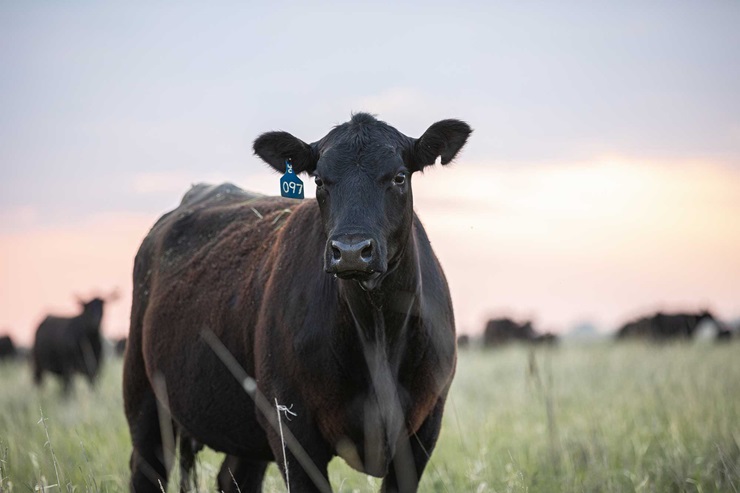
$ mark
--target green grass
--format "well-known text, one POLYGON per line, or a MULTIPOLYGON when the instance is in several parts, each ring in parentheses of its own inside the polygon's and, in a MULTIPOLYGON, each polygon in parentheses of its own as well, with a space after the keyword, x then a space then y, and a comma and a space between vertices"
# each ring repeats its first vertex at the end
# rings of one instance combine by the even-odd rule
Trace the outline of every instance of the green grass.
MULTIPOLYGON (((615 345, 541 347, 533 353, 519 346, 488 352, 464 351, 460 354, 458 370, 448 403, 441 436, 419 490, 423 492, 547 492, 560 491, 607 492, 740 491, 740 344, 615 345)), ((74 398, 62 399, 58 384, 49 380, 41 391, 32 387, 29 368, 21 365, 0 365, 0 491, 25 492, 48 486, 48 491, 126 491, 130 442, 122 409, 120 360, 109 361, 96 390, 92 392, 82 380, 77 380, 74 398)), ((380 482, 349 469, 339 458, 330 464, 330 478, 336 492, 376 491, 380 482)), ((199 490, 213 490, 220 455, 207 450, 198 457, 199 490)), ((286 491, 275 466, 270 467, 263 491, 286 491)), ((174 480, 168 491, 176 491, 174 480)))

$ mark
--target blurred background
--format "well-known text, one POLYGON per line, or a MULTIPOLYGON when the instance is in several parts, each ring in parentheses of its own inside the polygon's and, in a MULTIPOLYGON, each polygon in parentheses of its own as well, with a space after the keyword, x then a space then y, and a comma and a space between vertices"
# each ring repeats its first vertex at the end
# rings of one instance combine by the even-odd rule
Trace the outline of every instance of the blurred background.
MULTIPOLYGON (((655 310, 711 310, 716 317, 732 324, 740 313, 740 2, 693 2, 389 2, 355 3, 254 2, 178 3, 0 2, 0 330, 27 346, 46 313, 70 314, 78 311, 76 296, 85 299, 119 289, 122 298, 106 307, 103 333, 112 339, 127 334, 133 260, 139 244, 159 215, 175 206, 192 183, 229 181, 247 189, 277 195, 279 176, 251 154, 251 141, 263 131, 285 130, 310 143, 358 111, 369 111, 411 137, 418 137, 436 120, 460 117, 476 130, 457 162, 414 177, 415 205, 449 279, 460 333, 481 334, 488 318, 499 315, 534 320, 541 329, 561 334, 577 329, 610 333, 627 320, 655 310)), ((313 181, 303 178, 313 196, 313 181)))

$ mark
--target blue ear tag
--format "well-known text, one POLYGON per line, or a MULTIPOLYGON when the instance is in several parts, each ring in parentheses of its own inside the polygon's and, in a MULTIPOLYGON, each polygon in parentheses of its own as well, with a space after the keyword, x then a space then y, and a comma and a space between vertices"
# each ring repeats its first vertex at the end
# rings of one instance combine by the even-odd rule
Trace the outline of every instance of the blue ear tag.
POLYGON ((294 172, 290 159, 286 160, 286 173, 280 178, 281 196, 284 197, 298 199, 304 199, 304 185, 302 181, 294 172))

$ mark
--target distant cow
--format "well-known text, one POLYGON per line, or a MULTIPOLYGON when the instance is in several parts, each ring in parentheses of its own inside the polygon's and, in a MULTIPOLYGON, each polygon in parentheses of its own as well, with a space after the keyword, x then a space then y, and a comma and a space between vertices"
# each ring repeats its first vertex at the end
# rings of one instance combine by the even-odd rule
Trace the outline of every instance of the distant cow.
POLYGON ((617 339, 647 339, 655 341, 663 341, 677 339, 688 339, 692 338, 698 326, 704 321, 710 321, 716 324, 714 317, 707 311, 696 313, 689 313, 667 314, 660 312, 628 322, 617 331, 617 339))
POLYGON ((9 335, 0 336, 0 361, 8 361, 12 360, 16 358, 18 354, 16 347, 12 339, 9 335))
POLYGON ((125 336, 114 341, 114 353, 115 355, 120 357, 124 355, 126 347, 127 339, 125 336))
POLYGON ((719 342, 725 342, 730 341, 733 337, 733 332, 730 328, 722 327, 717 331, 716 336, 716 340, 719 342))
POLYGON ((537 336, 530 321, 528 321, 521 324, 509 318, 490 319, 486 325, 483 339, 485 347, 492 347, 515 341, 523 342, 528 341, 537 336))
POLYGON ((439 435, 444 405, 456 363, 454 317, 447 283, 424 229, 413 209, 411 176, 441 158, 442 165, 451 162, 468 138, 471 128, 459 120, 445 120, 434 124, 417 140, 366 114, 358 114, 310 145, 285 132, 264 133, 254 142, 254 152, 279 172, 284 173, 289 162, 295 172, 314 176, 317 197, 303 202, 254 194, 230 185, 192 187, 175 210, 161 217, 144 240, 135 259, 131 325, 124 365, 124 403, 132 437, 131 488, 139 493, 166 490, 167 470, 161 430, 157 399, 167 408, 176 424, 175 432, 228 455, 219 478, 219 491, 259 492, 268 462, 277 461, 282 474, 288 469, 291 491, 328 491, 327 464, 337 454, 356 469, 383 479, 383 491, 414 491, 439 435), (257 390, 271 406, 277 402, 291 409, 283 423, 295 436, 316 468, 305 469, 289 447, 286 466, 280 434, 269 424, 276 411, 263 415, 211 347, 213 334, 249 376, 256 380, 257 390))
POLYGON ((509 318, 499 318, 489 320, 486 325, 483 336, 484 347, 490 348, 499 346, 513 342, 552 345, 556 344, 558 340, 557 335, 549 332, 542 334, 538 333, 533 327, 530 321, 519 323, 509 318))
POLYGON ((457 337, 457 345, 459 349, 465 349, 469 347, 470 345, 470 339, 469 335, 465 334, 463 334, 457 337))
POLYGON ((76 373, 80 373, 86 377, 92 386, 99 371, 102 358, 100 327, 103 314, 104 299, 95 298, 87 302, 80 302, 82 312, 74 317, 47 316, 37 329, 32 352, 34 371, 34 381, 37 385, 41 384, 44 372, 50 372, 59 376, 62 380, 64 392, 69 392, 72 376, 76 373))

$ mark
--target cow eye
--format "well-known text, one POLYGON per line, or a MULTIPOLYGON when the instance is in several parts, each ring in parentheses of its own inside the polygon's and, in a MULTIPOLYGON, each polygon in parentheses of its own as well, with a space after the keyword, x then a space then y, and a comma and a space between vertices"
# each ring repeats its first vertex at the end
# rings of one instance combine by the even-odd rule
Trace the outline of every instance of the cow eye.
POLYGON ((399 186, 405 184, 406 180, 406 173, 404 172, 399 172, 394 178, 394 183, 399 186))
POLYGON ((317 187, 319 188, 323 186, 323 182, 320 177, 316 176, 314 180, 317 187))

